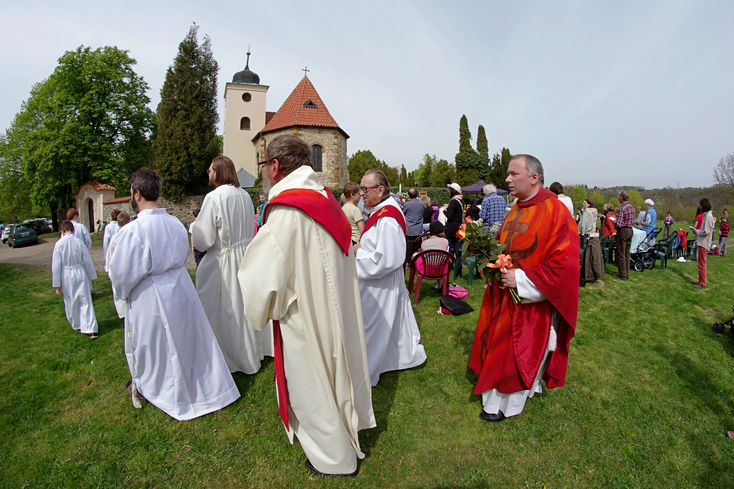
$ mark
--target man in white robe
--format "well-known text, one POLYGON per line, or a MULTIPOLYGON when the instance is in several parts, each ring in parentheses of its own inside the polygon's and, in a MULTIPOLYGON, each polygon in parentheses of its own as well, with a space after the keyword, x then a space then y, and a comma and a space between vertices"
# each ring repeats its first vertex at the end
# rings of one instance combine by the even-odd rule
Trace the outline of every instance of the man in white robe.
POLYGON ((90 336, 91 339, 96 339, 98 335, 98 327, 91 296, 91 281, 97 278, 96 272, 89 251, 80 240, 75 238, 73 224, 69 221, 63 221, 60 226, 62 237, 55 243, 52 258, 52 285, 55 289, 56 295, 60 295, 60 288, 63 295, 66 316, 72 328, 90 336))
POLYGON ((91 250, 92 243, 90 234, 87 228, 84 224, 77 221, 79 214, 77 210, 73 208, 69 208, 66 216, 67 220, 71 221, 74 227, 74 235, 84 243, 88 250, 91 250))
POLYGON ((355 245, 356 260, 364 319, 364 326, 371 386, 377 385, 381 373, 415 367, 424 363, 426 359, 424 347, 420 343, 420 335, 406 287, 403 265, 405 260, 405 222, 399 206, 390 196, 388 178, 379 170, 371 169, 364 174, 359 188, 367 206, 372 207, 372 212, 366 224, 359 243, 355 245))
POLYGON ((110 243, 112 238, 119 228, 119 225, 117 221, 118 215, 122 212, 118 209, 114 209, 111 213, 111 222, 107 224, 104 229, 103 242, 103 256, 105 260, 105 271, 107 268, 107 263, 106 258, 110 243))
POLYGON ((261 331, 272 318, 275 343, 275 362, 280 414, 291 443, 295 433, 307 457, 306 467, 316 474, 355 475, 359 469, 357 460, 364 457, 359 445, 358 430, 375 427, 362 326, 362 313, 353 254, 351 250, 351 228, 334 197, 322 186, 310 165, 311 148, 294 135, 283 135, 270 142, 262 172, 263 190, 268 193, 269 203, 264 210, 264 223, 247 249, 238 275, 245 301, 246 314, 252 327, 261 331))
POLYGON ((185 265, 188 254, 188 234, 179 220, 156 206, 161 184, 161 177, 153 170, 142 168, 131 175, 131 204, 137 213, 137 219, 121 228, 116 234, 109 262, 109 274, 115 298, 127 301, 125 328, 125 350, 132 377, 132 394, 134 399, 137 391, 150 402, 177 420, 187 420, 221 409, 237 399, 239 394, 205 314, 185 265))
POLYGON ((216 188, 205 196, 199 214, 191 228, 194 248, 206 253, 196 270, 196 289, 230 371, 251 374, 258 372, 264 355, 272 356, 272 326, 260 331, 255 331, 249 326, 245 313, 245 305, 237 278, 237 274, 246 249, 253 237, 254 221, 254 208, 250 197, 240 186, 232 160, 224 156, 216 156, 209 167, 209 182, 216 188))

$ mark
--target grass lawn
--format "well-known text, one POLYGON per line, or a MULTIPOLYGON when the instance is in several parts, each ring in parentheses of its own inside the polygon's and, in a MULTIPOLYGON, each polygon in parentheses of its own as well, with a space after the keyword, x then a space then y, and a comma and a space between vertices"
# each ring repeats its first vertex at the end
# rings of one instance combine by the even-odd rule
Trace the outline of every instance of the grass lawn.
POLYGON ((734 440, 726 439, 725 430, 734 430, 734 340, 728 330, 722 335, 712 332, 712 323, 732 317, 734 257, 709 257, 709 287, 701 292, 690 285, 697 275, 696 263, 669 262, 668 268, 633 272, 626 283, 613 278, 616 268, 608 264, 603 282, 582 287, 577 334, 572 342, 567 384, 531 399, 521 415, 493 425, 479 421, 480 399, 471 393, 475 377, 466 369, 482 294, 481 281, 474 281, 469 300, 477 311, 460 317, 437 316, 438 294, 425 285, 416 312, 428 358, 426 365, 413 370, 384 374, 372 395, 378 427, 359 434, 365 454, 359 477, 331 479, 310 476, 303 465, 305 458, 298 444, 290 446, 276 412, 272 361, 266 361, 260 374, 234 376, 243 398, 221 411, 187 422, 177 422, 149 404, 136 411, 123 391, 129 375, 123 352, 123 325, 114 312, 109 281, 102 272, 94 284, 94 302, 101 335, 95 342, 71 330, 64 316, 63 301, 52 293, 49 268, 0 264, 0 374, 5 383, 0 391, 0 487, 209 487, 272 487, 601 488, 734 487, 734 440))

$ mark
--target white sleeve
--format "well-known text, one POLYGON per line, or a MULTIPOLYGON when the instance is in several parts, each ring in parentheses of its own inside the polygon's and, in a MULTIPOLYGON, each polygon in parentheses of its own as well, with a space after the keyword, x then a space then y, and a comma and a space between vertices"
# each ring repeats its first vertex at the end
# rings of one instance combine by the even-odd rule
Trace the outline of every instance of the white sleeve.
POLYGON ((199 215, 191 225, 191 231, 194 248, 200 251, 204 252, 210 249, 216 242, 218 233, 218 229, 221 225, 221 218, 218 214, 217 209, 218 205, 214 204, 211 194, 205 196, 199 215))
POLYGON ((516 269, 515 275, 515 279, 518 293, 521 299, 522 303, 540 302, 546 300, 546 297, 542 293, 527 276, 524 271, 520 269, 516 269))
POLYGON ((400 267, 402 267, 405 260, 406 246, 405 236, 401 227, 395 219, 389 218, 383 218, 363 235, 364 239, 360 241, 360 247, 355 255, 358 275, 359 279, 379 279, 393 272, 400 267))
POLYGON ((62 274, 62 266, 61 253, 58 246, 54 246, 52 258, 52 287, 56 288, 61 286, 62 274))

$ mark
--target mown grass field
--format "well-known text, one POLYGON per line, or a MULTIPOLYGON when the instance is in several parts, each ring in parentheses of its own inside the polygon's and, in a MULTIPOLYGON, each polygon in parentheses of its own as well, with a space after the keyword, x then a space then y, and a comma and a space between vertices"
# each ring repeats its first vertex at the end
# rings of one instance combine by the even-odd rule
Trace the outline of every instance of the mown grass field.
POLYGON ((709 287, 702 291, 690 286, 697 274, 696 263, 669 262, 668 268, 632 273, 626 283, 613 278, 616 268, 609 264, 604 281, 581 288, 578 328, 571 347, 567 385, 530 400, 523 414, 493 425, 479 421, 480 399, 471 393, 475 377, 466 369, 483 289, 479 280, 472 285, 469 301, 478 311, 459 317, 437 316, 438 294, 424 286, 416 312, 428 358, 427 364, 414 370, 385 374, 372 394, 378 428, 361 432, 361 445, 367 456, 357 478, 319 478, 308 474, 299 445, 289 445, 276 412, 272 361, 266 361, 258 375, 235 375, 242 398, 226 409, 189 422, 177 422, 150 405, 134 410, 123 389, 129 374, 123 353, 123 325, 114 312, 109 282, 103 272, 95 282, 93 295, 101 336, 95 342, 71 330, 64 316, 63 303, 51 290, 49 268, 0 263, 0 487, 187 487, 284 487, 587 488, 734 487, 734 441, 726 438, 725 431, 734 429, 734 337, 713 333, 712 323, 732 317, 734 257, 709 257, 709 287))

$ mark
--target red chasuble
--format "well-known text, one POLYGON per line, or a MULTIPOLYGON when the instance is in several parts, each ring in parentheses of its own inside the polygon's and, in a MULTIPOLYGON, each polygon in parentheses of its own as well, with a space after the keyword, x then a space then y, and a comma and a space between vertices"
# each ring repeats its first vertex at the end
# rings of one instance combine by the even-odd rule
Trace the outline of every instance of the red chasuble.
POLYGON ((556 195, 542 187, 534 198, 526 202, 518 202, 506 216, 499 234, 499 242, 508 245, 503 252, 511 254, 514 267, 523 269, 527 276, 546 297, 547 301, 525 304, 514 304, 507 289, 500 288, 496 280, 487 287, 482 303, 469 366, 479 377, 473 392, 480 394, 494 388, 505 395, 530 388, 537 374, 547 345, 552 311, 556 309, 561 314, 557 332, 557 349, 550 353, 548 366, 543 377, 548 388, 562 386, 565 382, 570 342, 574 334, 577 318, 579 294, 579 240, 577 226, 565 205, 558 200, 556 195))
MULTIPOLYGON (((317 191, 309 189, 292 189, 283 191, 277 196, 269 201, 263 212, 263 226, 266 222, 269 210, 275 205, 287 205, 300 209, 326 229, 329 234, 333 237, 347 257, 351 246, 351 226, 341 208, 329 189, 325 187, 326 197, 317 191)), ((283 422, 286 429, 289 429, 287 415, 288 409, 287 382, 284 371, 282 338, 279 321, 273 319, 274 358, 275 379, 277 383, 279 415, 283 422)))
POLYGON ((401 211, 389 204, 384 206, 370 216, 366 222, 362 232, 362 236, 369 229, 376 224, 378 220, 384 217, 392 217, 399 223, 405 235, 407 235, 405 219, 401 211))

